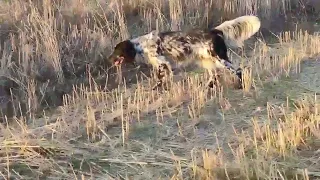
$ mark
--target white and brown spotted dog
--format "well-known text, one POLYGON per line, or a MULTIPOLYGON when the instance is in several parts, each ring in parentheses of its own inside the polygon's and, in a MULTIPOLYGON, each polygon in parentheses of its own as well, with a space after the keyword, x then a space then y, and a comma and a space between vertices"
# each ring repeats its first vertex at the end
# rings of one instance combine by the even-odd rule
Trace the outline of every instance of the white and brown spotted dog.
POLYGON ((159 32, 153 31, 145 35, 132 39, 123 41, 117 44, 112 54, 110 55, 109 60, 116 65, 123 63, 135 63, 137 60, 136 56, 141 54, 143 63, 148 63, 158 70, 158 81, 157 86, 161 86, 163 82, 166 72, 172 72, 173 69, 192 63, 208 70, 210 74, 210 81, 207 83, 212 85, 214 78, 213 72, 216 68, 219 69, 226 68, 239 77, 240 83, 242 78, 242 72, 241 68, 235 69, 227 56, 227 52, 228 48, 235 48, 243 46, 243 42, 251 37, 260 29, 261 23, 258 17, 249 15, 247 16, 242 16, 232 20, 224 22, 218 26, 208 31, 194 30, 187 32, 179 31, 159 32))

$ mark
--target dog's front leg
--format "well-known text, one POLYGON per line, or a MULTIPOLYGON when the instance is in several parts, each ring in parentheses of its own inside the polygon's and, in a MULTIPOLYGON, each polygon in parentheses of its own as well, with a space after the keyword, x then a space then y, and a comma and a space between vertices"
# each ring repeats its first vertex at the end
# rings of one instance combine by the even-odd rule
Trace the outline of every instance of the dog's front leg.
POLYGON ((154 90, 158 87, 159 87, 163 86, 164 82, 165 79, 166 81, 167 76, 172 73, 172 69, 171 65, 164 56, 158 55, 150 55, 149 53, 148 57, 148 61, 154 66, 152 67, 156 67, 157 73, 157 78, 158 80, 156 84, 152 89, 154 90))
POLYGON ((169 67, 165 64, 161 64, 158 66, 157 73, 157 78, 158 80, 156 84, 153 88, 154 91, 157 87, 159 87, 163 86, 163 83, 165 79, 169 72, 169 67))

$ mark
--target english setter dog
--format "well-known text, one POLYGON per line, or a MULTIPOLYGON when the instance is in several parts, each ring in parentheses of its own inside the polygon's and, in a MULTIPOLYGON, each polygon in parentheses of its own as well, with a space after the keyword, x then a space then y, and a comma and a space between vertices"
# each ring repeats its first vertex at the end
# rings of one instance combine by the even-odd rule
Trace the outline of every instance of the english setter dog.
POLYGON ((116 65, 119 65, 123 63, 133 63, 137 62, 136 55, 141 55, 140 62, 150 64, 157 69, 158 82, 154 88, 162 85, 165 77, 168 73, 171 74, 174 69, 192 63, 205 69, 209 72, 210 78, 208 85, 213 83, 215 79, 213 73, 214 69, 227 69, 237 76, 242 84, 242 68, 235 69, 229 59, 227 54, 228 48, 235 48, 243 46, 243 42, 251 37, 260 30, 261 23, 258 17, 251 15, 244 16, 241 16, 232 20, 226 21, 210 30, 194 30, 186 32, 180 31, 159 32, 153 31, 147 34, 131 39, 120 42, 115 47, 113 53, 109 56, 109 60, 116 65))

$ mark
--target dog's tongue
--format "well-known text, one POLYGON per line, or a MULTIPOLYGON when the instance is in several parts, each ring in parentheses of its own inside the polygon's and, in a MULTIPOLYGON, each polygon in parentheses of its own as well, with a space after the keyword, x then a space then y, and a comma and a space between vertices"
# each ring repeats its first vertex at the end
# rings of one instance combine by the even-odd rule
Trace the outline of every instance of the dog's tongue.
POLYGON ((118 65, 122 64, 123 60, 123 58, 118 58, 120 59, 116 59, 118 60, 114 62, 116 63, 113 64, 118 65))
POLYGON ((113 64, 118 65, 120 64, 120 60, 116 60, 118 61, 114 61, 116 62, 113 64))

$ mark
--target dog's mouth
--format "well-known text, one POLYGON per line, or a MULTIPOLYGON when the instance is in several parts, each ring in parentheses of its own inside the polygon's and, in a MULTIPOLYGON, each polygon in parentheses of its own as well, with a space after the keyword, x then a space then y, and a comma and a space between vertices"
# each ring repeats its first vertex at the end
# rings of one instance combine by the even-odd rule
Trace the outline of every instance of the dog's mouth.
POLYGON ((123 57, 116 57, 118 58, 114 61, 114 65, 118 66, 119 65, 123 63, 124 59, 123 57))

